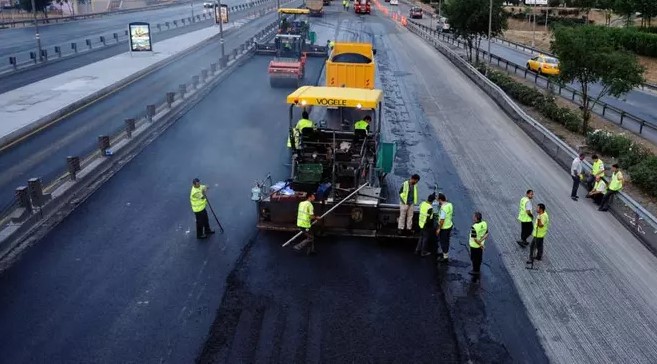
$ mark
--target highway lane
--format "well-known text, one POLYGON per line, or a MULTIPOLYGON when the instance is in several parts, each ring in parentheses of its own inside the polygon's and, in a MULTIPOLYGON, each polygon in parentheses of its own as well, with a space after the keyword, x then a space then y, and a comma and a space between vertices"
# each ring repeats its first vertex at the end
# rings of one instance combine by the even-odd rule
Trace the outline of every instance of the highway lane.
MULTIPOLYGON (((165 93, 169 91, 177 91, 179 84, 191 82, 191 76, 199 73, 202 68, 209 69, 210 64, 218 61, 220 54, 220 46, 218 38, 215 42, 176 61, 83 109, 13 147, 0 153, 0 168, 4 171, 0 176, 0 206, 5 206, 13 201, 15 188, 26 183, 28 179, 36 176, 42 177, 45 184, 65 172, 65 161, 67 156, 72 155, 84 156, 95 149, 97 135, 110 135, 122 128, 125 119, 144 115, 146 105, 153 103, 158 104, 164 101, 165 93)), ((226 51, 230 51, 234 48, 250 38, 258 31, 275 19, 275 14, 270 14, 246 25, 239 29, 232 30, 226 33, 226 51)))
MULTIPOLYGON (((129 22, 142 21, 155 23, 190 17, 192 13, 192 8, 190 4, 182 5, 131 13, 119 14, 92 19, 88 19, 65 23, 61 23, 39 26, 41 41, 43 46, 52 46, 60 44, 67 45, 71 42, 118 31, 122 32, 126 29, 129 22)), ((14 53, 36 49, 34 28, 29 27, 0 30, 0 58, 5 58, 14 53)), ((194 3, 194 14, 201 14, 204 10, 201 0, 194 3)), ((231 6, 246 2, 242 0, 226 0, 225 3, 231 6)))
MULTIPOLYGON (((287 110, 284 100, 289 90, 269 88, 265 71, 269 58, 261 57, 246 64, 124 168, 0 278, 0 330, 12 334, 0 342, 4 360, 14 363, 51 361, 68 362, 91 362, 190 363, 199 351, 224 294, 225 283, 243 247, 252 242, 239 266, 254 289, 270 290, 280 285, 274 297, 261 296, 257 303, 275 309, 289 325, 273 325, 277 328, 289 327, 279 341, 265 339, 265 347, 240 346, 237 355, 279 358, 279 362, 328 361, 352 361, 368 354, 387 362, 406 357, 429 363, 439 356, 451 361, 457 358, 454 337, 439 288, 433 285, 431 264, 419 264, 414 256, 399 254, 394 246, 386 252, 371 244, 353 241, 322 248, 323 255, 312 261, 277 248, 282 236, 255 234, 255 208, 249 199, 251 182, 270 172, 275 176, 285 175, 287 110), (210 196, 227 232, 200 243, 195 239, 188 197, 190 180, 197 175, 211 187, 210 196), (304 302, 317 301, 312 310, 304 311, 304 302), (284 303, 295 300, 295 305, 285 308, 284 303)), ((321 59, 308 59, 307 79, 315 79, 323 63, 321 59)), ((228 289, 236 288, 229 279, 228 289)))
MULTIPOLYGON (((402 146, 399 150, 400 159, 408 161, 408 169, 399 176, 399 180, 414 171, 420 171, 422 184, 438 183, 455 205, 456 237, 453 241, 455 263, 444 273, 448 302, 459 308, 452 313, 458 329, 461 317, 488 324, 481 326, 465 320, 464 328, 473 347, 488 347, 490 343, 483 333, 488 332, 502 344, 514 361, 483 358, 484 362, 546 362, 573 363, 636 362, 651 363, 657 360, 657 309, 657 258, 612 215, 600 212, 586 199, 576 202, 569 198, 571 182, 567 172, 558 165, 505 114, 496 103, 448 60, 419 37, 405 32, 389 35, 390 42, 377 48, 399 50, 393 53, 399 67, 390 69, 386 79, 402 83, 410 92, 394 104, 392 111, 404 121, 392 128, 402 146), (545 202, 550 218, 550 228, 546 238, 544 259, 535 265, 536 270, 526 270, 525 265, 529 252, 515 244, 521 229, 516 219, 519 198, 530 188, 535 190, 534 205, 545 202), (467 231, 473 210, 480 210, 488 222, 491 236, 484 254, 485 267, 480 287, 465 285, 468 270, 467 231), (535 337, 546 353, 536 356, 535 337), (521 315, 527 315, 531 324, 515 321, 521 315), (512 297, 505 291, 504 286, 511 287, 512 297)), ((387 62, 377 54, 380 66, 387 62)))
MULTIPOLYGON (((635 89, 620 98, 609 96, 602 97, 601 101, 639 117, 657 126, 657 93, 635 89)), ((522 66, 526 66, 527 61, 533 56, 518 49, 492 42, 491 47, 491 52, 495 55, 522 66)), ((409 5, 400 2, 399 7, 391 6, 387 3, 385 4, 390 8, 395 8, 403 15, 408 16, 410 8, 409 5)), ((590 92, 592 97, 596 97, 601 90, 601 86, 596 84, 591 86, 590 92)), ((422 19, 412 19, 426 26, 431 26, 431 19, 426 16, 422 19)), ((488 44, 487 40, 482 40, 481 47, 482 50, 487 50, 488 44)), ((571 83, 570 86, 579 90, 579 83, 571 83)))

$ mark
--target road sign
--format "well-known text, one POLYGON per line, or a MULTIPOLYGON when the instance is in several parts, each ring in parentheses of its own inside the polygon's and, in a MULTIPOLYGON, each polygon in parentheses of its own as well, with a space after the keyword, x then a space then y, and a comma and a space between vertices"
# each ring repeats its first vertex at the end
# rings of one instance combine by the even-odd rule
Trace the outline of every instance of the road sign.
POLYGON ((150 24, 143 22, 134 22, 129 24, 130 50, 133 52, 152 51, 152 41, 150 31, 150 24))

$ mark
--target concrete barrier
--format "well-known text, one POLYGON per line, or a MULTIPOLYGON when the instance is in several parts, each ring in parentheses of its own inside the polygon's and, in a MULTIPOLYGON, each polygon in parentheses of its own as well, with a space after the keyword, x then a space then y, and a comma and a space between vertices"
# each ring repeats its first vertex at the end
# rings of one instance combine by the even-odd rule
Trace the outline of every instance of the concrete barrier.
MULTIPOLYGON (((445 56, 458 68, 491 97, 533 140, 565 170, 569 171, 572 161, 579 153, 530 116, 519 106, 500 88, 459 55, 441 41, 414 24, 410 23, 407 29, 424 39, 445 56)), ((657 219, 637 202, 622 191, 615 200, 611 203, 610 210, 615 217, 643 243, 653 254, 657 255, 657 219)), ((587 161, 584 168, 590 171, 591 166, 587 161)))

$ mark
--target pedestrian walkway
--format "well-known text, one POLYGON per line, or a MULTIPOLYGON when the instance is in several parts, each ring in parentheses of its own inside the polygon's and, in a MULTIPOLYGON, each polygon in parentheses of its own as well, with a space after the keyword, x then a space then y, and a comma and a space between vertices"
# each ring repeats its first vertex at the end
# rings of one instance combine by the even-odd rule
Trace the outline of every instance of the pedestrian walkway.
MULTIPOLYGON (((219 27, 216 25, 159 42, 153 43, 153 53, 137 54, 125 53, 7 92, 0 95, 0 147, 12 141, 14 138, 37 129, 53 120, 74 111, 79 100, 101 94, 128 81, 132 78, 137 79, 141 73, 162 63, 219 34, 219 27)), ((235 28, 239 28, 255 17, 253 15, 224 25, 224 31, 235 28)), ((157 93, 163 90, 152 90, 157 93)))

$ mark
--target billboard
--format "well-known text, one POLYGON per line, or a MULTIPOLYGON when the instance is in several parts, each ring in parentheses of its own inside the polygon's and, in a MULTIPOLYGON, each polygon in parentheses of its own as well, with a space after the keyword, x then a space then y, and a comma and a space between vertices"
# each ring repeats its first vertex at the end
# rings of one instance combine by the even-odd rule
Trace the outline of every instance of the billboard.
POLYGON ((152 51, 152 42, 150 30, 150 24, 143 22, 134 22, 129 24, 130 50, 133 52, 148 51, 152 51))
POLYGON ((215 20, 216 24, 219 24, 220 17, 223 21, 223 23, 228 23, 228 5, 222 3, 220 7, 215 4, 215 20))
POLYGON ((525 5, 548 5, 548 0, 524 0, 525 5))

